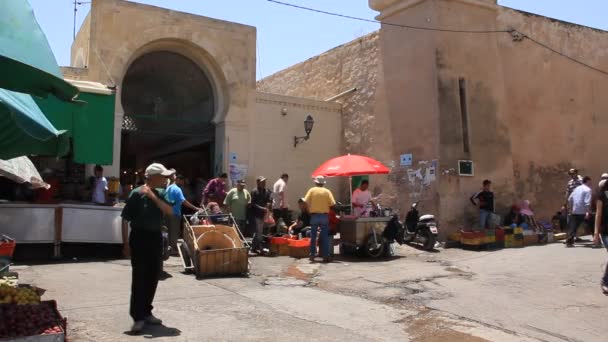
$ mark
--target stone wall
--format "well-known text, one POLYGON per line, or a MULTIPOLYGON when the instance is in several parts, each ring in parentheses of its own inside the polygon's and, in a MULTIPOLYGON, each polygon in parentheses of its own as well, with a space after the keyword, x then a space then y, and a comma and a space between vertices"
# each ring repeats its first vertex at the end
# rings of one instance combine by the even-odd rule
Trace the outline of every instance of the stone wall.
MULTIPOLYGON (((509 35, 503 35, 498 40, 502 61, 501 65, 505 79, 505 100, 513 150, 515 190, 518 197, 531 200, 540 216, 547 219, 558 210, 565 199, 564 195, 567 179, 567 170, 572 167, 578 168, 582 174, 591 176, 596 184, 601 173, 608 171, 608 165, 599 157, 608 146, 603 136, 608 128, 608 99, 605 95, 608 91, 608 75, 587 68, 537 45, 526 39, 522 41, 513 41, 509 35)), ((497 18, 498 26, 513 27, 561 52, 599 69, 608 71, 608 32, 501 7, 497 18)))
POLYGON ((374 98, 378 74, 379 47, 378 43, 379 33, 374 32, 338 47, 258 81, 257 87, 259 91, 285 95, 325 100, 355 87, 357 91, 338 100, 343 106, 343 117, 346 153, 368 153, 372 138, 369 133, 373 118, 375 102, 374 98))
MULTIPOLYGON (((235 132, 230 131, 230 145, 231 151, 238 146, 251 148, 251 157, 248 164, 249 169, 247 179, 249 188, 254 188, 256 177, 262 175, 268 178, 268 186, 272 186, 282 173, 288 173, 290 177, 289 181, 288 200, 291 208, 296 209, 298 199, 304 196, 312 184, 311 175, 324 161, 339 154, 342 149, 342 140, 341 135, 334 132, 341 132, 341 106, 336 103, 331 103, 309 99, 257 92, 255 102, 255 114, 251 130, 253 134, 247 139, 242 138, 235 132), (301 136, 305 135, 303 122, 308 114, 314 117, 315 124, 309 139, 294 147, 294 136, 301 136)), ((339 179, 332 179, 328 184, 328 188, 332 190, 337 196, 336 200, 341 201, 339 194, 344 181, 339 179)))
MULTIPOLYGON (((381 75, 379 32, 374 32, 340 46, 258 81, 257 87, 259 91, 321 100, 325 100, 356 87, 356 91, 335 101, 342 105, 342 130, 335 133, 344 136, 342 149, 339 154, 346 153, 368 155, 390 164, 390 160, 383 145, 391 140, 385 133, 389 126, 386 121, 379 120, 376 111, 376 91, 381 75)), ((383 193, 388 205, 395 196, 391 187, 383 186, 387 181, 386 175, 372 178, 372 186, 376 193, 383 193)))

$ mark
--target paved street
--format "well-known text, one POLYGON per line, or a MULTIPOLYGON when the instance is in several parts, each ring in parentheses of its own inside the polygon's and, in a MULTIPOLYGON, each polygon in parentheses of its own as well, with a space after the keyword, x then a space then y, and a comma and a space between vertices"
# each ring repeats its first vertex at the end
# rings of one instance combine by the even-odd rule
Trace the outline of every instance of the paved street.
POLYGON ((166 269, 173 277, 161 282, 157 294, 155 314, 165 320, 165 326, 148 329, 143 337, 125 335, 131 323, 128 313, 130 270, 128 261, 85 262, 19 267, 21 281, 33 283, 48 290, 45 297, 56 299, 63 314, 68 317, 69 335, 76 341, 143 341, 151 337, 161 341, 333 341, 337 340, 366 341, 605 341, 605 318, 608 313, 608 298, 601 295, 598 282, 608 256, 605 250, 581 247, 566 250, 562 244, 488 252, 475 252, 451 249, 429 254, 406 246, 397 248, 398 256, 390 260, 374 261, 355 259, 340 259, 329 265, 315 264, 286 257, 252 258, 252 275, 248 278, 226 278, 202 280, 181 273, 178 258, 172 258, 166 269))

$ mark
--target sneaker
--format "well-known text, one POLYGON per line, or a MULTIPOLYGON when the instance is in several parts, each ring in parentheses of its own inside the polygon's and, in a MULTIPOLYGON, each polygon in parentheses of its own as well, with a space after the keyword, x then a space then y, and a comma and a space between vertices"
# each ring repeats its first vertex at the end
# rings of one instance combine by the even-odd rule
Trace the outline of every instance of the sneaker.
POLYGON ((139 321, 137 321, 132 325, 131 329, 131 333, 139 333, 143 331, 145 325, 145 321, 143 320, 139 321))
POLYGON ((162 324, 162 320, 158 318, 153 315, 149 315, 149 316, 145 318, 145 323, 147 323, 153 325, 160 325, 162 324))
POLYGON ((604 285, 601 286, 603 294, 607 296, 608 296, 608 286, 604 285))

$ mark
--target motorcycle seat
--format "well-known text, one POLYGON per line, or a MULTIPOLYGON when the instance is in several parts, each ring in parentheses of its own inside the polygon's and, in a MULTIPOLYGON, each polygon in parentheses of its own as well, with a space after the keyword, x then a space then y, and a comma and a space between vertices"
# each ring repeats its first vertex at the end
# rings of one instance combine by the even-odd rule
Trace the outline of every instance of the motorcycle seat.
POLYGON ((424 215, 420 217, 419 221, 421 222, 435 220, 434 215, 428 214, 426 215, 424 215))

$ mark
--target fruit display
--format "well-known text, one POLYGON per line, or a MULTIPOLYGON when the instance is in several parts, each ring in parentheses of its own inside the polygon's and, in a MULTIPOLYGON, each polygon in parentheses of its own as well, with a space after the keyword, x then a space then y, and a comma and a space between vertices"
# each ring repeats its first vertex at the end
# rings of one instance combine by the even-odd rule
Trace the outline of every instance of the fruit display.
POLYGON ((29 287, 20 287, 16 288, 3 283, 0 287, 0 304, 9 304, 11 303, 20 305, 35 304, 40 303, 40 297, 37 292, 35 288, 29 287))
POLYGON ((64 334, 64 326, 61 318, 55 309, 53 302, 43 302, 42 304, 30 305, 24 305, 8 304, 0 305, 0 317, 4 317, 0 322, 0 339, 5 338, 25 337, 39 335, 60 334, 64 334))
POLYGON ((5 285, 13 287, 16 287, 18 283, 18 278, 15 276, 3 276, 1 277, 0 278, 0 286, 5 285))

